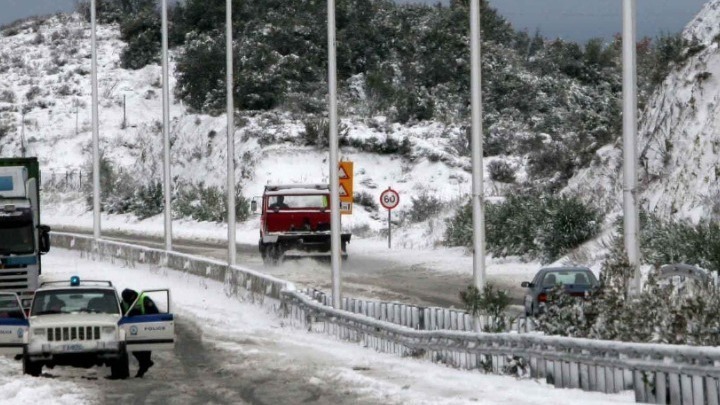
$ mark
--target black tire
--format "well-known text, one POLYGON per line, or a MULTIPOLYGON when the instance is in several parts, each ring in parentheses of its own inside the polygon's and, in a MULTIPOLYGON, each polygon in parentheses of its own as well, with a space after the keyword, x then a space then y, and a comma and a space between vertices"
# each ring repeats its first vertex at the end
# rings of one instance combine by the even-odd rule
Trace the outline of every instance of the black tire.
POLYGON ((123 351, 119 359, 115 360, 110 366, 111 370, 111 379, 124 379, 128 378, 130 374, 129 367, 129 361, 127 352, 123 351))
POLYGON ((34 362, 30 360, 29 355, 25 352, 23 355, 23 374, 29 375, 35 377, 41 376, 42 371, 42 363, 34 362))

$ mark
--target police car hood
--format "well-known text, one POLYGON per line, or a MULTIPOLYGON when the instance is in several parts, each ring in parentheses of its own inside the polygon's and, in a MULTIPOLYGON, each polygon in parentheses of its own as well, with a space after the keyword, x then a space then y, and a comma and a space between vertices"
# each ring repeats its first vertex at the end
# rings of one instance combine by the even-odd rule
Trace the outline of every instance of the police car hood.
POLYGON ((120 314, 79 313, 71 313, 69 314, 52 314, 33 316, 29 317, 29 322, 32 327, 47 327, 51 326, 55 327, 70 326, 100 326, 117 325, 121 318, 120 314))

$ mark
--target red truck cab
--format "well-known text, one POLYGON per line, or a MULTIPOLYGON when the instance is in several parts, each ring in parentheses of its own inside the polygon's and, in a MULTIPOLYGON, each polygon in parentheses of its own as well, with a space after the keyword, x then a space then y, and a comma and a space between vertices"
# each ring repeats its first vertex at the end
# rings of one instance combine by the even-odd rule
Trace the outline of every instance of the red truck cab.
MULTIPOLYGON (((331 252, 330 203, 330 192, 328 184, 295 184, 291 185, 266 185, 261 204, 261 219, 259 249, 265 264, 276 264, 284 259, 309 257, 318 258, 329 257, 331 252)), ((346 247, 350 240, 351 234, 341 234, 341 253, 343 260, 347 258, 346 247)))

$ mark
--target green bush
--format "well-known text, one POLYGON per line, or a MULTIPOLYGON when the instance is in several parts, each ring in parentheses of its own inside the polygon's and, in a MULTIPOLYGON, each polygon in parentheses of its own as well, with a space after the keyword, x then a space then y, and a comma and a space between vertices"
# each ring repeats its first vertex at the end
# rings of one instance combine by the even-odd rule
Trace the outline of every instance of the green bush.
MULTIPOLYGON (((101 152, 99 159, 100 163, 99 167, 100 171, 100 207, 101 211, 111 214, 121 214, 129 212, 132 203, 135 187, 135 181, 128 173, 119 168, 116 168, 115 164, 101 152)), ((88 208, 93 210, 94 204, 93 183, 94 169, 91 161, 86 164, 84 172, 88 173, 87 180, 82 186, 83 191, 88 208)))
MULTIPOLYGON (((706 220, 694 225, 687 221, 670 221, 662 220, 655 215, 642 213, 641 217, 640 236, 640 244, 642 255, 647 262, 663 264, 674 263, 686 263, 694 265, 716 272, 720 272, 720 223, 712 220, 706 220)), ((622 224, 620 223, 618 228, 622 235, 622 224)))
POLYGON ((507 291, 496 288, 493 284, 489 283, 484 286, 482 293, 473 285, 468 286, 466 290, 460 292, 460 298, 466 308, 473 316, 482 315, 486 315, 490 317, 490 324, 485 326, 485 332, 506 332, 509 322, 506 313, 505 313, 511 302, 511 298, 507 291))
MULTIPOLYGON (((330 124, 328 120, 322 119, 312 119, 304 121, 304 132, 300 133, 299 138, 302 145, 309 146, 313 146, 322 149, 327 149, 329 145, 330 124)), ((339 123, 338 128, 338 140, 341 146, 348 144, 348 137, 349 129, 346 124, 339 123)))
POLYGON ((535 243, 543 254, 543 262, 553 262, 569 251, 597 235, 601 231, 602 213, 576 199, 559 197, 561 198, 549 198, 545 200, 544 209, 545 220, 541 224, 535 243))
MULTIPOLYGON (((511 255, 539 258, 545 262, 552 262, 594 236, 599 232, 603 214, 574 198, 548 196, 542 197, 521 194, 509 196, 503 203, 485 205, 485 222, 486 244, 488 252, 498 257, 511 255)), ((445 240, 449 246, 472 246, 473 235, 472 222, 472 207, 469 201, 452 218, 448 219, 445 240)))
POLYGON ((378 209, 379 205, 375 197, 368 192, 364 191, 362 192, 358 192, 354 193, 353 199, 355 204, 361 206, 366 207, 366 210, 370 211, 374 211, 378 209))
POLYGON ((153 9, 145 10, 136 15, 126 17, 121 25, 121 39, 127 42, 127 46, 123 50, 120 57, 122 67, 128 69, 139 69, 149 64, 160 62, 161 40, 161 22, 158 15, 153 9))
POLYGON ((506 183, 514 183, 516 179, 514 170, 512 168, 506 161, 502 160, 494 160, 488 164, 488 170, 490 179, 497 182, 506 183))
POLYGON ((425 190, 416 197, 412 195, 411 200, 411 206, 408 213, 411 222, 420 222, 428 219, 436 215, 441 212, 443 204, 442 200, 435 196, 430 194, 425 190))
MULTIPOLYGON (((202 182, 198 184, 182 184, 177 186, 177 191, 173 203, 173 212, 180 217, 188 217, 198 221, 222 222, 227 220, 226 192, 219 188, 214 186, 205 186, 202 182)), ((250 213, 250 206, 249 201, 244 198, 241 193, 241 187, 236 187, 236 221, 243 221, 247 219, 250 213)))
POLYGON ((130 206, 130 210, 141 220, 160 214, 164 211, 164 197, 162 183, 159 181, 151 181, 149 184, 140 186, 135 193, 134 197, 130 206))

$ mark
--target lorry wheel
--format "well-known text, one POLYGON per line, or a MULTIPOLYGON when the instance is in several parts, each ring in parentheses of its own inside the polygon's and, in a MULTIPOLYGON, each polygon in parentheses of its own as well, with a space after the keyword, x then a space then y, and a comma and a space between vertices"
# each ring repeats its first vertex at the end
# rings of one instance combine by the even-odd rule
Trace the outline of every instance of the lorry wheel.
POLYGON ((36 377, 40 376, 42 371, 42 364, 40 363, 34 362, 30 360, 28 355, 26 353, 23 357, 23 374, 32 375, 30 376, 36 377))
POLYGON ((129 370, 129 366, 128 355, 126 351, 123 352, 119 359, 115 360, 111 365, 111 379, 124 379, 128 378, 130 373, 129 370))

